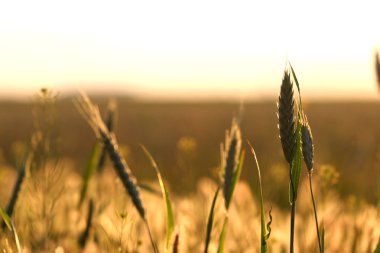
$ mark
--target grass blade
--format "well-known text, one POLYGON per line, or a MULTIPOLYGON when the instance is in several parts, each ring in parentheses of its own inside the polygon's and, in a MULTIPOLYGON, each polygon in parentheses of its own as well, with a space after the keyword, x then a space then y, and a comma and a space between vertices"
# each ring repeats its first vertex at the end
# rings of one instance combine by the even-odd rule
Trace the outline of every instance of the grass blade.
POLYGON ((21 246, 19 240, 18 235, 11 219, 8 215, 1 206, 0 208, 0 215, 2 218, 4 222, 10 231, 12 232, 17 249, 18 252, 21 253, 21 246))
POLYGON ((150 160, 153 168, 155 169, 158 179, 162 193, 163 197, 165 201, 167 214, 167 230, 166 239, 165 252, 170 252, 170 243, 175 227, 174 219, 174 215, 171 202, 168 191, 167 190, 163 181, 162 177, 160 173, 157 165, 151 154, 149 152, 145 147, 141 145, 142 148, 145 153, 150 160))
POLYGON ((81 191, 80 192, 80 196, 79 207, 82 205, 88 190, 89 183, 90 179, 94 172, 97 166, 98 161, 101 149, 101 145, 98 141, 93 148, 90 158, 88 161, 86 168, 83 175, 81 191))
POLYGON ((0 207, 0 215, 2 218, 4 222, 9 230, 12 230, 11 219, 8 215, 4 210, 4 209, 0 207))
POLYGON ((214 213, 216 202, 218 196, 219 190, 220 192, 220 187, 218 187, 214 195, 210 211, 208 218, 207 227, 205 244, 205 248, 204 253, 206 253, 208 252, 208 248, 211 238, 211 234, 213 226, 214 214, 214 213))
POLYGON ((241 173, 243 166, 245 155, 244 149, 241 153, 239 161, 239 163, 236 170, 234 172, 232 180, 231 190, 229 200, 227 203, 227 209, 228 209, 232 200, 233 193, 237 184, 238 180, 239 181, 241 173))
POLYGON ((268 249, 267 250, 268 246, 267 241, 269 238, 270 233, 267 231, 267 227, 269 231, 270 229, 271 219, 268 224, 266 228, 266 226, 264 213, 264 204, 262 188, 261 175, 261 174, 258 161, 254 149, 249 141, 248 142, 249 147, 250 145, 252 156, 253 154, 256 164, 256 165, 258 172, 259 185, 260 191, 260 202, 261 222, 261 253, 266 253, 268 249))
MULTIPOLYGON (((300 93, 300 88, 299 83, 294 70, 290 62, 289 63, 291 69, 292 75, 296 84, 298 91, 299 95, 300 93)), ((299 97, 300 99, 300 96, 299 97)), ((301 100, 300 101, 301 103, 301 100)))
POLYGON ((219 243, 217 253, 223 253, 224 251, 224 246, 225 240, 227 229, 228 220, 228 216, 226 214, 224 221, 222 229, 219 240, 219 243))
POLYGON ((161 191, 147 184, 141 183, 139 183, 137 184, 140 189, 144 191, 157 196, 161 196, 162 195, 161 191))

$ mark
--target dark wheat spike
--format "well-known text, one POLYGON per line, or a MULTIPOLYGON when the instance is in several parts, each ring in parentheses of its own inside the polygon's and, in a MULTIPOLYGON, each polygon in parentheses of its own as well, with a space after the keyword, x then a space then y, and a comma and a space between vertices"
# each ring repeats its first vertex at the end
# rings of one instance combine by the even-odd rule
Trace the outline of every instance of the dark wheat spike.
MULTIPOLYGON (((107 128, 110 133, 113 132, 113 128, 115 115, 116 104, 115 103, 111 101, 108 107, 108 115, 107 119, 105 123, 107 128)), ((107 151, 105 146, 104 145, 98 162, 97 169, 98 172, 102 172, 104 169, 107 155, 107 151)))
POLYGON ((294 105, 293 88, 293 84, 290 78, 290 73, 285 69, 284 76, 282 82, 281 88, 278 105, 278 117, 279 123, 278 125, 280 133, 280 137, 283 151, 285 156, 286 161, 291 165, 294 155, 296 147, 295 125, 294 114, 294 105))
POLYGON ((309 125, 307 120, 306 115, 303 115, 302 126, 301 125, 302 143, 302 150, 305 163, 310 174, 313 170, 314 156, 314 150, 313 139, 310 126, 309 125))
POLYGON ((224 176, 223 193, 225 200, 225 205, 228 210, 228 203, 230 202, 232 187, 233 174, 239 162, 240 151, 241 147, 241 134, 240 129, 235 119, 232 123, 230 132, 227 132, 226 137, 223 166, 224 168, 224 176))
POLYGON ((20 171, 19 171, 18 175, 17 180, 13 189, 12 195, 10 200, 7 206, 6 211, 9 217, 12 217, 13 212, 19 195, 21 190, 22 184, 23 184, 26 172, 26 168, 28 165, 30 156, 28 152, 27 152, 21 165, 20 171))
POLYGON ((101 118, 99 110, 90 100, 86 95, 82 94, 81 98, 77 102, 78 109, 79 109, 84 117, 93 129, 98 137, 102 140, 114 165, 115 170, 131 198, 133 203, 141 217, 145 220, 145 210, 142 203, 136 181, 126 162, 122 156, 118 147, 118 144, 114 134, 109 132, 107 127, 101 118))
POLYGON ((115 138, 113 134, 108 134, 101 132, 101 135, 103 139, 105 146, 112 161, 115 169, 118 175, 124 186, 127 190, 132 199, 133 202, 141 217, 145 220, 145 210, 142 203, 136 181, 126 162, 121 155, 115 138))

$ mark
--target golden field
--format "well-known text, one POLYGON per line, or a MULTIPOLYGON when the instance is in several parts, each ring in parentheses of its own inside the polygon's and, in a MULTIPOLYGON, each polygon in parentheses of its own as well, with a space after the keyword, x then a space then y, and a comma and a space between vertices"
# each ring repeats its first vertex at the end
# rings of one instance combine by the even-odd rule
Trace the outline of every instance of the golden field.
MULTIPOLYGON (((234 116, 242 114, 241 129, 244 148, 247 152, 240 182, 237 187, 229 214, 229 222, 226 241, 226 252, 260 252, 260 213, 258 199, 258 178, 254 160, 249 151, 246 140, 253 144, 260 163, 266 214, 272 206, 272 231, 269 241, 269 252, 287 252, 289 235, 288 170, 282 153, 277 126, 277 106, 275 101, 238 103, 216 102, 179 103, 141 102, 118 96, 116 103, 115 132, 123 154, 138 182, 149 187, 150 191, 142 187, 141 194, 152 229, 153 236, 161 249, 165 242, 165 206, 159 191, 155 173, 140 146, 141 143, 151 152, 156 161, 172 197, 176 228, 179 238, 180 252, 203 252, 207 218, 220 173, 220 145, 234 116)), ((147 234, 122 185, 113 170, 111 162, 107 160, 104 171, 93 176, 90 182, 88 194, 83 205, 78 207, 82 176, 96 141, 95 136, 74 105, 72 98, 62 98, 58 99, 44 108, 35 96, 28 102, 0 102, 0 137, 1 159, 0 182, 0 206, 5 207, 10 197, 26 147, 33 142, 37 132, 50 141, 40 172, 27 172, 15 209, 13 218, 23 250, 29 252, 150 252, 150 247, 147 234), (78 240, 86 225, 88 202, 90 198, 94 199, 95 210, 89 239, 84 249, 79 248, 78 240)), ((373 252, 380 235, 379 201, 380 197, 380 104, 376 102, 330 102, 306 103, 304 107, 313 131, 315 154, 314 186, 319 216, 325 225, 326 252, 373 252)), ((307 171, 303 168, 297 212, 296 235, 296 252, 317 252, 316 236, 306 177, 307 171)), ((216 202, 215 226, 209 250, 215 252, 224 214, 221 199, 216 202)), ((10 233, 2 231, 1 248, 4 252, 11 252, 16 250, 10 233)), ((105 117, 108 99, 98 97, 94 99, 105 117)))

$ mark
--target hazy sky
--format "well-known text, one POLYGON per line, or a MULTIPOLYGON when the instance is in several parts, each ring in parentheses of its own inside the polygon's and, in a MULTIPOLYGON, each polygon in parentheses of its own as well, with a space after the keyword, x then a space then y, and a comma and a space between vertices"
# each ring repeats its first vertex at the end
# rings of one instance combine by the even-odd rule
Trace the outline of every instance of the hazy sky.
POLYGON ((210 96, 240 98, 275 98, 278 93, 286 61, 290 60, 298 75, 303 95, 312 98, 353 98, 357 99, 378 98, 373 68, 374 52, 380 46, 380 1, 194 1, 3 1, 0 5, 0 94, 7 96, 16 95, 31 96, 41 87, 49 87, 61 92, 71 89, 95 89, 102 92, 116 91, 157 98, 206 98, 210 96))

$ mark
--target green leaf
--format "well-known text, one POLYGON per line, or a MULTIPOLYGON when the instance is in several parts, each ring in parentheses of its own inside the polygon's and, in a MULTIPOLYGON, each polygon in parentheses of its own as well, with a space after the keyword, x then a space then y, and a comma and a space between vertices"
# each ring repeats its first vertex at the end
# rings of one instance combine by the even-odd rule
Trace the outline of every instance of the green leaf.
POLYGON ((0 214, 4 222, 10 231, 11 229, 12 231, 11 219, 8 215, 3 209, 3 208, 0 207, 0 214))
POLYGON ((300 90, 300 86, 294 70, 290 62, 289 63, 291 69, 292 75, 297 87, 298 91, 299 104, 301 108, 302 111, 302 104, 300 90))
POLYGON ((2 218, 8 229, 12 232, 17 249, 18 252, 21 253, 21 248, 18 236, 15 228, 11 219, 8 215, 1 206, 0 209, 0 215, 2 218))
POLYGON ((293 196, 292 184, 290 182, 289 191, 290 203, 292 203, 296 201, 297 200, 297 196, 300 177, 301 173, 302 161, 302 153, 301 134, 301 130, 300 113, 298 113, 297 125, 296 132, 296 150, 292 163, 291 172, 292 170, 292 180, 294 188, 294 199, 293 196))
POLYGON ((93 148, 90 158, 88 161, 83 177, 82 181, 82 185, 80 195, 79 207, 81 206, 84 200, 87 193, 90 179, 94 172, 97 166, 101 149, 101 145, 98 141, 93 148))
POLYGON ((226 234, 228 221, 228 217, 226 214, 224 221, 221 233, 220 235, 218 248, 217 253, 223 253, 224 251, 224 246, 226 234))
MULTIPOLYGON (((262 189, 261 174, 257 157, 253 147, 249 141, 248 140, 248 144, 250 147, 251 152, 255 160, 258 173, 259 185, 260 191, 260 209, 261 217, 260 215, 261 223, 261 253, 266 253, 267 251, 267 240, 269 237, 269 233, 267 233, 267 229, 265 225, 264 206, 263 193, 262 189)), ((268 226, 269 229, 270 227, 271 219, 268 226)))
POLYGON ((380 253, 380 237, 379 240, 375 250, 374 253, 380 253))
POLYGON ((137 183, 137 184, 140 189, 157 196, 161 196, 162 194, 160 190, 156 189, 153 187, 147 184, 141 183, 137 183))
POLYGON ((294 70, 290 62, 289 63, 291 69, 292 75, 294 79, 299 93, 300 93, 300 88, 299 83, 294 70))
POLYGON ((170 250, 170 242, 175 228, 174 219, 174 215, 171 202, 169 196, 169 194, 166 188, 161 175, 160 173, 157 165, 151 154, 149 152, 145 147, 141 145, 142 148, 145 153, 150 160, 153 168, 155 169, 158 179, 162 193, 163 197, 165 201, 167 214, 167 226, 166 243, 165 252, 169 252, 170 250))
POLYGON ((214 211, 218 194, 220 190, 220 187, 218 187, 214 195, 210 211, 208 218, 206 235, 205 248, 204 253, 206 253, 208 252, 208 248, 211 238, 211 234, 213 225, 214 215, 214 211))
POLYGON ((228 210, 231 203, 233 194, 238 181, 239 181, 241 173, 243 166, 245 154, 244 149, 241 153, 238 165, 237 164, 237 168, 234 172, 232 180, 231 190, 229 200, 226 206, 227 206, 227 210, 228 210))

